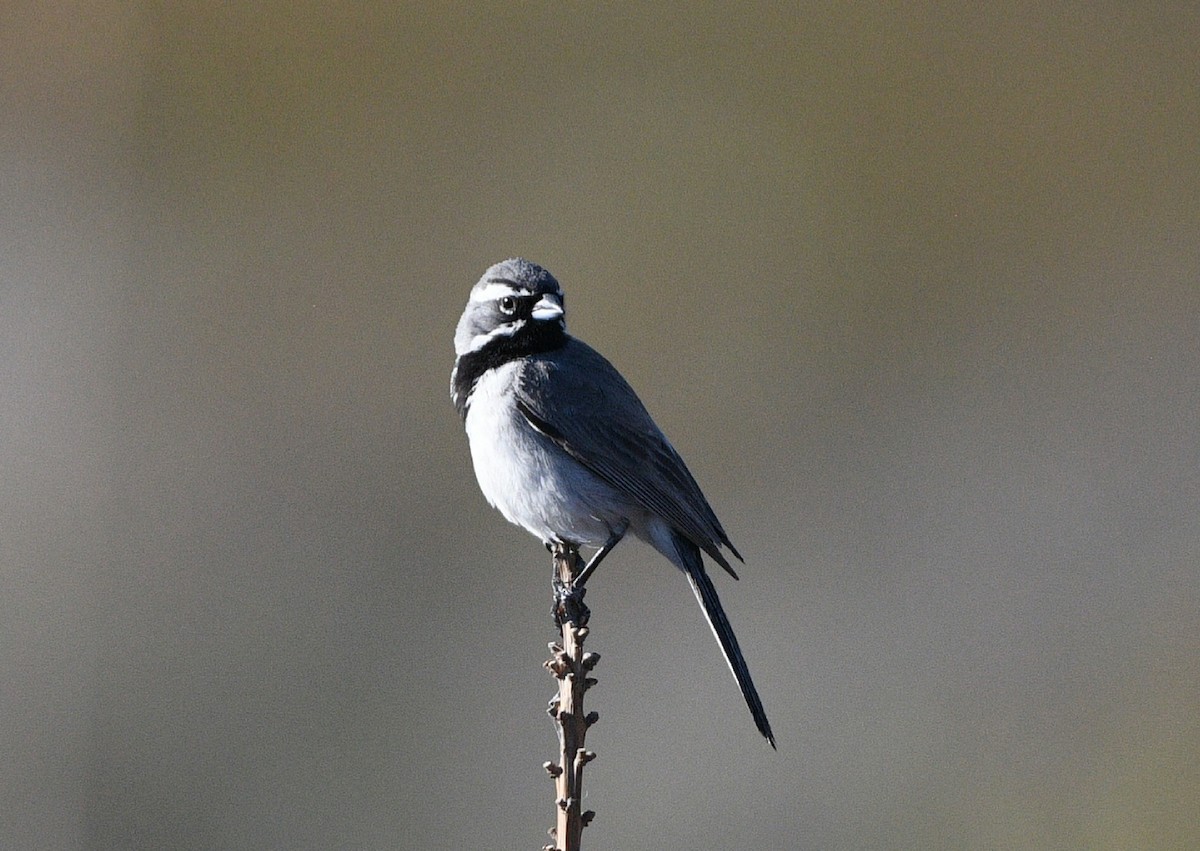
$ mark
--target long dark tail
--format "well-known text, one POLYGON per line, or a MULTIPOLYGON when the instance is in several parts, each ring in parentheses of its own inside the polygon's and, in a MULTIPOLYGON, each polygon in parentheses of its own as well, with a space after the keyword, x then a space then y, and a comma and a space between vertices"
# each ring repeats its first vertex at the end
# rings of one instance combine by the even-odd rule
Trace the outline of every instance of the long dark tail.
POLYGON ((734 633, 722 606, 715 588, 705 570, 699 548, 680 535, 674 534, 674 543, 682 561, 690 583, 741 691, 758 730, 775 749, 775 741, 769 722, 734 633))

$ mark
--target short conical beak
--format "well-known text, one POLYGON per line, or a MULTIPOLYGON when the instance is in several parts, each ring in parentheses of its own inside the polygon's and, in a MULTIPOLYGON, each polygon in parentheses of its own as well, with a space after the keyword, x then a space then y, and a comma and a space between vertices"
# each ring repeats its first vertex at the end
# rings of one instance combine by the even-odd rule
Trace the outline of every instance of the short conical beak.
POLYGON ((534 306, 531 312, 531 317, 537 321, 550 321, 562 318, 564 314, 564 310, 559 295, 548 294, 543 296, 534 306))

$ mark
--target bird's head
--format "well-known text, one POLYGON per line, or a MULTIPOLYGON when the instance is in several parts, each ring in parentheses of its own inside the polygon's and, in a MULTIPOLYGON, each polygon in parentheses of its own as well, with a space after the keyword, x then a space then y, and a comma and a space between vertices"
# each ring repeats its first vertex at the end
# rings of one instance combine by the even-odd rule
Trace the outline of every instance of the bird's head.
POLYGON ((494 341, 501 340, 510 345, 526 340, 532 343, 549 335, 561 337, 565 330, 564 296, 558 281, 545 269, 527 260, 515 258, 491 266, 472 289, 455 334, 455 351, 458 356, 481 350, 494 341))

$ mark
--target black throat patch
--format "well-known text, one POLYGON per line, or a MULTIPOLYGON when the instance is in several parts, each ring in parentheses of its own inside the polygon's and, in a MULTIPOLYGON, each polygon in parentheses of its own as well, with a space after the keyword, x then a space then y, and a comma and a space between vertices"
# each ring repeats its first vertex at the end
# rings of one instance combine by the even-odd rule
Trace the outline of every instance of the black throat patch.
POLYGON ((472 393, 477 382, 488 371, 518 359, 555 350, 565 345, 567 336, 560 322, 541 322, 526 319, 526 324, 510 336, 498 336, 479 349, 462 355, 457 358, 452 377, 452 399, 461 418, 465 421, 472 393))

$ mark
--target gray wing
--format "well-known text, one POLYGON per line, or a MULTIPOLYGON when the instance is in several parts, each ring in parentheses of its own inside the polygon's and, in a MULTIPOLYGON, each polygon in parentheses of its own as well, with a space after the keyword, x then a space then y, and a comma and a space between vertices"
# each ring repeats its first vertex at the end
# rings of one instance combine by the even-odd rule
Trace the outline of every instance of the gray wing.
POLYGON ((631 387, 604 357, 582 342, 570 337, 565 347, 532 360, 523 372, 518 391, 518 406, 531 425, 549 437, 586 468, 637 503, 665 520, 737 578, 720 548, 723 543, 740 561, 740 557, 680 456, 659 429, 631 387))

